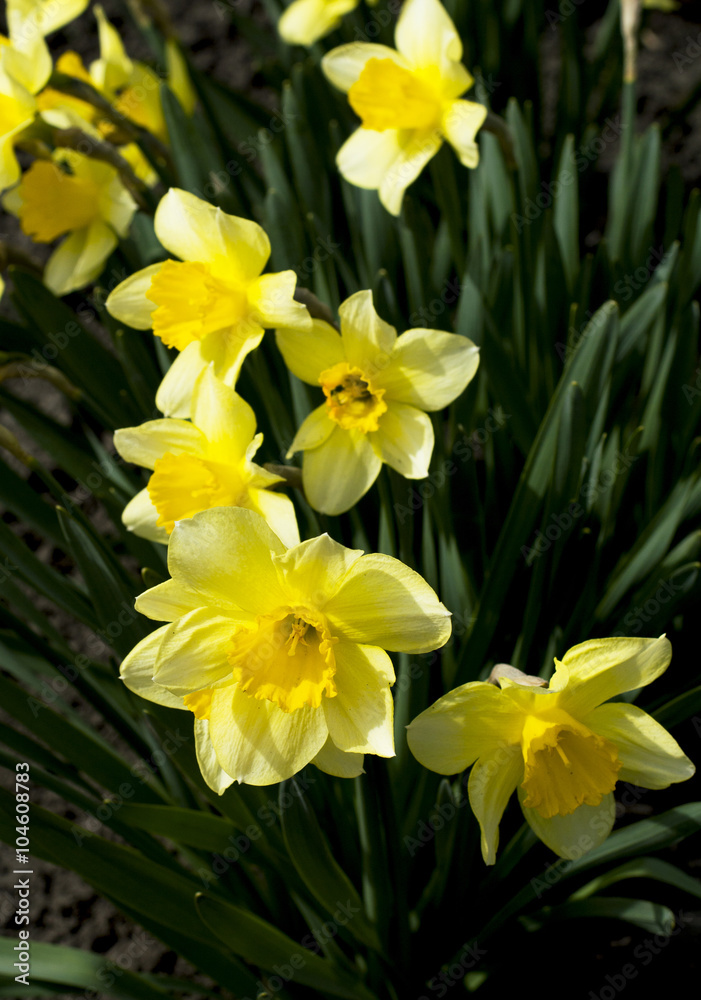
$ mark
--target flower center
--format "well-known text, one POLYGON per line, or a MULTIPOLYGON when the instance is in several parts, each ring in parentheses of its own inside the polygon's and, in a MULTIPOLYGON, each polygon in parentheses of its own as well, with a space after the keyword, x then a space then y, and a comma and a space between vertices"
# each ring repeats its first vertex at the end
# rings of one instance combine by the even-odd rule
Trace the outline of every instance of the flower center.
POLYGON ((191 342, 202 339, 209 333, 236 325, 244 317, 247 306, 247 298, 244 291, 228 285, 212 275, 211 268, 206 264, 198 262, 179 262, 168 259, 154 277, 146 294, 158 307, 153 314, 153 332, 168 346, 182 350, 191 342))
POLYGON ((157 525, 164 527, 168 533, 172 532, 175 521, 191 517, 197 512, 217 506, 246 506, 247 494, 243 477, 233 466, 222 466, 190 454, 178 454, 167 453, 154 463, 154 470, 147 487, 149 496, 159 515, 157 525))
POLYGON ((50 242, 67 232, 87 227, 100 215, 99 202, 99 188, 91 180, 77 177, 67 173, 49 160, 35 161, 23 177, 20 188, 22 204, 19 210, 19 217, 23 231, 37 242, 50 242))
POLYGON ((232 638, 227 656, 233 668, 233 678, 239 682, 241 689, 257 699, 265 699, 275 703, 284 711, 291 712, 304 706, 318 707, 324 695, 334 697, 337 693, 333 679, 336 669, 333 647, 338 639, 331 636, 324 617, 306 608, 283 607, 271 615, 259 616, 255 625, 239 627, 232 638))
POLYGON ((525 765, 523 787, 527 794, 522 805, 535 809, 544 818, 569 815, 582 804, 597 806, 606 794, 613 791, 621 765, 615 745, 590 731, 561 710, 547 719, 528 715, 521 738, 525 765))
POLYGON ((348 98, 353 109, 361 119, 363 128, 381 131, 388 129, 428 129, 439 124, 441 116, 441 102, 432 86, 428 72, 417 74, 399 66, 391 59, 372 59, 367 62, 358 79, 349 89, 348 98))
POLYGON ((361 370, 351 366, 346 362, 342 362, 320 373, 319 381, 325 394, 329 417, 345 429, 357 429, 364 433, 377 431, 379 418, 387 411, 387 405, 383 399, 385 389, 374 389, 361 370))

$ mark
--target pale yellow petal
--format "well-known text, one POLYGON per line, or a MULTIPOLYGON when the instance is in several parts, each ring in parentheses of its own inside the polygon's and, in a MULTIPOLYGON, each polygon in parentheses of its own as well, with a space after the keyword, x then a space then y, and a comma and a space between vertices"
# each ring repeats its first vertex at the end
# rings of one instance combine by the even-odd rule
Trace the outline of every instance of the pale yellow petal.
POLYGON ((259 276, 270 255, 270 243, 263 229, 255 222, 229 215, 187 191, 172 187, 160 202, 155 215, 155 228, 158 239, 169 252, 183 260, 210 263, 217 275, 249 281, 259 276))
POLYGON ((381 460, 375 452, 366 435, 356 430, 345 430, 336 425, 328 439, 318 447, 305 451, 303 467, 303 482, 307 499, 314 509, 327 514, 340 514, 351 508, 370 488, 376 480, 381 468, 381 460))
POLYGON ((114 435, 114 446, 121 457, 126 461, 153 470, 155 462, 167 452, 175 454, 187 453, 200 456, 205 454, 205 439, 202 431, 185 420, 177 419, 157 419, 135 427, 118 429, 114 435))
POLYGON ((152 314, 157 307, 147 296, 152 280, 162 267, 162 263, 156 263, 143 269, 121 282, 110 294, 105 303, 108 312, 119 321, 135 329, 145 330, 152 328, 152 314))
POLYGON ((337 690, 336 697, 323 699, 323 706, 328 726, 329 735, 337 747, 345 752, 377 754, 384 757, 394 757, 393 714, 393 702, 386 674, 385 660, 389 658, 384 650, 371 646, 363 646, 341 641, 334 646, 337 669, 334 679, 337 690))
POLYGON ((374 308, 371 290, 362 290, 352 295, 341 304, 339 311, 343 348, 348 362, 359 368, 369 377, 379 368, 386 364, 397 340, 397 334, 395 328, 381 318, 374 308))
POLYGON ((197 101, 197 96, 189 76, 186 62, 181 50, 175 39, 171 37, 166 40, 165 49, 167 73, 169 87, 177 97, 183 109, 188 116, 193 114, 197 101))
POLYGON ((286 546, 293 546, 298 544, 300 539, 297 520, 293 503, 285 494, 266 489, 252 489, 250 493, 250 506, 262 515, 273 531, 286 546))
POLYGON ((398 64, 406 67, 407 63, 396 50, 387 46, 372 43, 354 42, 334 48, 322 58, 322 69, 328 80, 340 90, 347 92, 357 80, 369 59, 390 59, 398 64))
POLYGON ((342 341, 340 335, 332 326, 321 320, 315 319, 312 323, 312 329, 308 331, 281 329, 276 330, 276 342, 287 366, 296 377, 309 384, 319 386, 319 375, 324 371, 345 360, 342 341))
POLYGON ((297 277, 294 271, 288 270, 281 272, 262 275, 249 285, 247 291, 249 305, 253 319, 266 329, 280 327, 303 330, 312 330, 312 318, 303 304, 294 300, 297 277))
POLYGON ((337 592, 346 575, 363 554, 362 550, 350 549, 334 540, 327 534, 319 536, 296 545, 274 559, 293 600, 301 604, 309 604, 323 611, 330 597, 337 592))
POLYGON ((433 650, 445 644, 451 633, 450 613, 438 599, 437 595, 421 576, 395 558, 382 554, 367 554, 353 565, 338 591, 329 601, 326 608, 326 614, 335 632, 352 641, 380 646, 385 649, 418 653, 433 650))
POLYGON ((286 456, 289 460, 296 452, 317 448, 325 442, 336 428, 337 424, 329 417, 329 411, 327 405, 323 404, 310 413, 305 419, 296 434, 286 456))
POLYGON ((294 0, 283 12, 278 23, 278 30, 282 39, 289 44, 296 44, 310 46, 340 25, 342 17, 357 6, 359 0, 294 0))
POLYGON ((599 705, 618 695, 649 684, 666 670, 671 660, 672 651, 670 642, 663 636, 657 639, 647 638, 608 638, 589 640, 570 649, 563 658, 562 663, 556 662, 556 671, 550 683, 550 690, 560 692, 559 706, 579 719, 599 705))
POLYGON ((286 596, 272 559, 272 554, 282 554, 286 548, 259 514, 239 507, 209 509, 177 523, 171 536, 168 553, 168 564, 171 575, 201 595, 206 603, 222 608, 242 609, 258 615, 286 605, 286 596))
POLYGON ((363 189, 379 190, 384 178, 401 155, 402 149, 401 139, 404 134, 395 129, 388 129, 381 132, 360 127, 347 139, 337 153, 336 162, 339 171, 347 182, 363 189))
POLYGON ((519 785, 518 793, 525 819, 537 837, 556 854, 565 859, 576 860, 604 842, 611 831, 615 820, 615 803, 613 793, 606 794, 598 806, 582 805, 576 808, 573 813, 564 816, 556 815, 547 819, 541 816, 535 809, 524 807, 522 803, 526 794, 519 785))
POLYGON ((378 431, 371 435, 372 444, 379 451, 382 461, 389 465, 406 478, 413 479, 421 479, 427 477, 434 444, 433 426, 428 415, 415 407, 390 400, 387 412, 380 418, 378 431))
POLYGON ((235 780, 223 770, 219 763, 210 737, 208 720, 195 718, 194 725, 195 746, 197 761, 205 783, 220 796, 235 780))
POLYGON ((416 68, 439 66, 446 60, 457 61, 462 58, 462 42, 449 15, 439 0, 405 0, 396 26, 395 41, 398 50, 411 65, 416 68))
POLYGON ((462 164, 469 168, 475 168, 479 161, 479 150, 476 140, 476 133, 483 124, 487 114, 487 108, 483 105, 473 102, 462 100, 457 100, 449 105, 442 117, 441 126, 445 137, 455 150, 462 164))
POLYGON ((164 528, 157 525, 159 515, 150 498, 147 488, 137 493, 127 504, 122 513, 122 520, 126 528, 138 536, 162 544, 167 544, 169 537, 167 532, 164 528))
POLYGON ((127 84, 134 68, 134 64, 127 55, 119 33, 106 17, 101 5, 95 5, 94 11, 98 24, 98 31, 100 50, 100 58, 91 64, 90 75, 97 88, 113 93, 127 84))
POLYGON ((400 214, 404 194, 407 188, 419 175, 427 163, 438 151, 443 141, 442 135, 438 129, 418 132, 403 132, 399 134, 401 149, 397 158, 385 174, 379 188, 380 201, 391 214, 396 216, 400 214))
POLYGON ((237 684, 213 692, 209 723, 210 736, 220 765, 226 773, 241 783, 256 785, 273 784, 292 777, 311 761, 323 747, 328 736, 328 730, 322 709, 306 707, 287 713, 270 701, 256 699, 241 691, 237 684))
POLYGON ((441 409, 453 402, 464 390, 476 373, 479 363, 479 348, 469 339, 456 334, 427 329, 411 329, 398 338, 389 363, 375 377, 375 385, 386 390, 388 397, 429 412, 441 409))
POLYGON ((155 663, 162 641, 169 626, 161 627, 139 642, 123 661, 120 668, 120 676, 129 690, 150 701, 169 707, 180 709, 184 708, 182 697, 175 696, 163 686, 154 682, 155 663))
POLYGON ((70 233, 53 253, 46 265, 44 273, 44 283, 57 296, 65 295, 72 291, 82 288, 96 280, 103 270, 106 260, 117 245, 118 241, 114 232, 103 220, 97 219, 90 226, 70 233))
POLYGON ((170 368, 159 385, 155 399, 156 405, 166 417, 177 418, 189 418, 191 411, 192 397, 197 380, 210 361, 203 356, 202 341, 194 341, 186 346, 174 360, 170 368))
POLYGON ((601 705, 580 721, 594 732, 610 741, 616 746, 622 767, 617 780, 630 782, 649 789, 663 789, 674 783, 686 780, 695 774, 695 767, 672 736, 653 718, 635 705, 622 702, 601 705))
POLYGON ((472 768, 468 782, 468 792, 471 808, 480 825, 482 857, 486 865, 495 864, 499 838, 499 825, 508 801, 523 775, 523 761, 520 746, 505 746, 478 760, 472 768))
POLYGON ((168 579, 137 596, 135 603, 136 611, 154 620, 171 622, 202 606, 202 597, 187 587, 179 581, 168 579))
POLYGON ((517 707, 494 685, 483 682, 470 682, 447 693, 414 719, 407 728, 407 740, 412 753, 422 765, 441 774, 450 775, 460 773, 481 757, 491 758, 499 752, 520 744, 523 716, 517 707))
POLYGON ((35 32, 43 37, 52 33, 75 19, 86 10, 89 0, 53 0, 46 2, 39 0, 6 0, 6 14, 10 36, 14 38, 21 33, 35 32))
POLYGON ((364 754, 351 753, 340 750, 329 737, 319 753, 310 762, 327 774, 343 778, 353 778, 365 773, 363 769, 364 754))
POLYGON ((244 456, 256 432, 256 418, 253 410, 234 389, 215 376, 213 366, 209 365, 202 371, 195 385, 192 400, 192 421, 206 439, 208 456, 233 463, 244 456))
POLYGON ((252 621, 251 617, 238 612, 223 615, 206 606, 192 611, 167 626, 157 655, 154 676, 157 682, 173 692, 182 696, 208 687, 231 676, 232 668, 227 655, 228 647, 240 623, 252 621))

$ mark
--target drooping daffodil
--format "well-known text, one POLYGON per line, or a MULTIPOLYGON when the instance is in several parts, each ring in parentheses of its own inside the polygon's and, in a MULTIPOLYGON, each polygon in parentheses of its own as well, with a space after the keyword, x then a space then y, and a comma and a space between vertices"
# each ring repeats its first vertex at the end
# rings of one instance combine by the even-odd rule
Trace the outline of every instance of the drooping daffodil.
POLYGON ((208 508, 219 506, 240 506, 259 512, 287 546, 300 542, 293 503, 284 494, 271 491, 270 487, 282 482, 280 477, 255 464, 252 458, 262 442, 262 434, 256 434, 256 419, 253 410, 233 389, 215 377, 210 365, 199 377, 193 394, 191 420, 167 418, 150 421, 140 426, 116 430, 114 438, 115 448, 123 459, 153 470, 147 488, 139 492, 127 505, 123 513, 124 524, 136 534, 166 544, 176 522, 208 508))
POLYGON ((292 270, 261 275, 271 253, 270 243, 263 229, 254 222, 227 214, 185 190, 171 188, 159 203, 155 216, 155 233, 167 251, 180 258, 148 266, 119 284, 106 300, 106 308, 116 319, 138 329, 151 329, 167 345, 180 351, 158 390, 155 404, 167 416, 188 418, 194 384, 204 368, 213 362, 215 374, 229 385, 234 385, 245 356, 260 343, 265 329, 285 325, 300 330, 311 329, 311 319, 305 307, 293 300, 297 275, 292 270))
POLYGON ((693 776, 695 768, 668 732, 648 714, 630 702, 609 700, 650 683, 665 671, 671 659, 671 643, 664 638, 611 638, 586 641, 569 650, 557 665, 549 687, 534 687, 509 677, 499 678, 500 688, 488 682, 470 682, 446 694, 420 715, 408 727, 408 743, 413 754, 425 767, 442 774, 455 774, 473 765, 468 784, 469 802, 480 824, 482 853, 486 864, 494 864, 499 838, 499 823, 510 796, 517 791, 524 817, 536 835, 561 858, 575 859, 605 841, 615 820, 614 787, 619 780, 651 789, 662 789, 693 776))
POLYGON ((348 549, 324 535, 287 548, 260 515, 239 507, 209 509, 175 524, 168 550, 170 579, 137 597, 136 609, 155 620, 168 622, 139 643, 121 665, 121 676, 129 689, 151 701, 193 712, 198 762, 208 785, 220 794, 234 781, 262 786, 289 778, 311 762, 330 774, 349 778, 362 773, 363 755, 394 756, 393 705, 390 687, 396 677, 386 649, 418 653, 441 647, 451 635, 450 616, 428 584, 416 573, 389 556, 348 549))
POLYGON ((396 50, 380 44, 355 42, 334 49, 322 59, 322 69, 331 83, 348 94, 349 103, 361 120, 361 125, 342 146, 337 155, 337 164, 342 177, 358 187, 378 191, 381 202, 392 215, 399 215, 406 189, 417 177, 446 140, 452 145, 464 166, 476 167, 479 153, 475 137, 488 112, 483 105, 459 98, 473 85, 473 78, 462 63, 462 43, 453 23, 439 0, 405 0, 395 31, 396 50))
MULTIPOLYGON (((293 0, 282 13, 278 23, 278 31, 283 40, 289 44, 296 44, 310 46, 340 26, 343 16, 356 8, 361 0, 293 0)), ((373 7, 377 0, 368 0, 373 7)))
POLYGON ((19 184, 4 195, 3 202, 5 208, 17 216, 24 232, 36 242, 47 243, 65 237, 49 259, 44 272, 44 282, 55 295, 64 295, 89 284, 99 276, 109 255, 116 247, 120 238, 126 236, 137 205, 114 167, 69 149, 57 149, 50 160, 36 160, 23 175, 19 184))
POLYGON ((375 481, 384 462, 409 479, 426 478, 434 444, 433 426, 427 413, 448 406, 465 388, 478 370, 479 350, 467 337, 429 329, 412 329, 398 337, 395 328, 381 319, 374 309, 371 290, 353 294, 339 309, 341 334, 323 320, 314 320, 311 332, 277 330, 277 342, 288 367, 299 379, 322 388, 326 400, 302 422, 287 455, 304 450, 303 477, 305 492, 312 506, 325 514, 339 514, 353 506, 375 481))

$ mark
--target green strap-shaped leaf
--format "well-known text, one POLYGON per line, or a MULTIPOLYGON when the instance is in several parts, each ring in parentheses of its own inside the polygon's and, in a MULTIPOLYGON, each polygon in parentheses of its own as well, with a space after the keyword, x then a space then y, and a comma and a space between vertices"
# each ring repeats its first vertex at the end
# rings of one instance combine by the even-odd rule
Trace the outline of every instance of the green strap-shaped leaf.
POLYGON ((570 896, 571 901, 587 898, 615 883, 630 878, 647 878, 662 882, 684 891, 697 898, 701 898, 701 881, 687 874, 677 867, 658 858, 644 857, 633 860, 590 881, 570 896))
POLYGON ((667 937, 674 931, 675 922, 673 912, 666 906, 648 901, 625 898, 603 897, 570 902, 523 917, 521 921, 528 930, 536 931, 550 924, 578 918, 617 919, 634 925, 652 933, 667 937))

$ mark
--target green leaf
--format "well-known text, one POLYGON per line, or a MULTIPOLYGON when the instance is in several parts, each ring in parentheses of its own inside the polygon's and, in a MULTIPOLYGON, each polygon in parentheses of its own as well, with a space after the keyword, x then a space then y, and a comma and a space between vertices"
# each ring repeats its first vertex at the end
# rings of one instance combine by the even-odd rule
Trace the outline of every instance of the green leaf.
POLYGON ((553 214, 555 231, 559 245, 568 286, 570 293, 574 290, 579 268, 579 225, 578 176, 574 154, 574 135, 568 135, 565 140, 559 162, 556 180, 559 187, 554 198, 553 214))
POLYGON ((534 931, 562 921, 581 918, 613 919, 623 921, 653 933, 668 937, 674 929, 674 914, 668 907, 644 900, 610 897, 605 897, 565 903, 559 906, 545 909, 521 918, 521 921, 528 930, 534 931))
POLYGON ((677 867, 667 862, 657 858, 644 857, 636 859, 605 873, 587 883, 570 896, 571 901, 584 899, 622 880, 632 878, 644 878, 656 880, 681 890, 697 898, 701 898, 701 881, 687 874, 677 867))

